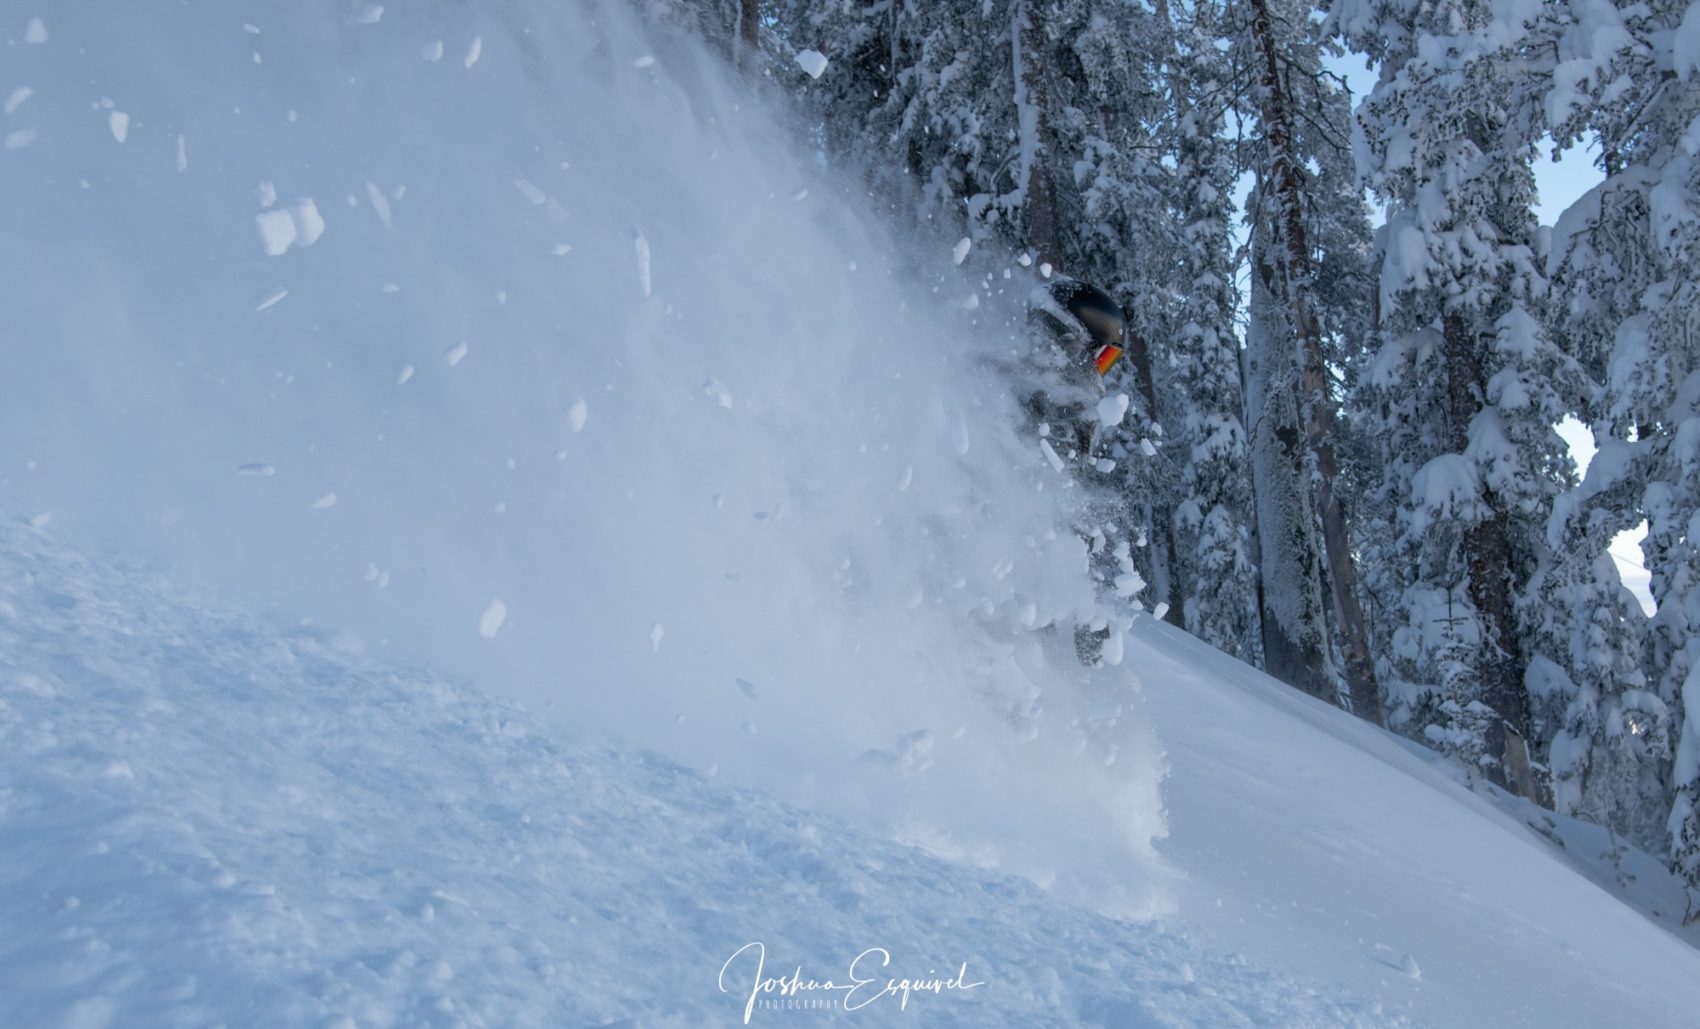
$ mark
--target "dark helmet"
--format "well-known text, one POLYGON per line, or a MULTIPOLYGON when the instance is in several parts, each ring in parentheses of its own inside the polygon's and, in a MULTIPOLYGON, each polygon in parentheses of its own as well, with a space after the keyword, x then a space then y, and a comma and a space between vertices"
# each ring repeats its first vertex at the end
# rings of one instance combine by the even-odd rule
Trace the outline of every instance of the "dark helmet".
POLYGON ((1033 317, 1059 337, 1074 338, 1083 344, 1090 342, 1092 358, 1100 374, 1104 374, 1124 347, 1125 319, 1123 310, 1107 293, 1093 285, 1073 279, 1059 279, 1045 284, 1034 292, 1031 304, 1033 317), (1080 338, 1083 329, 1087 338, 1080 338))

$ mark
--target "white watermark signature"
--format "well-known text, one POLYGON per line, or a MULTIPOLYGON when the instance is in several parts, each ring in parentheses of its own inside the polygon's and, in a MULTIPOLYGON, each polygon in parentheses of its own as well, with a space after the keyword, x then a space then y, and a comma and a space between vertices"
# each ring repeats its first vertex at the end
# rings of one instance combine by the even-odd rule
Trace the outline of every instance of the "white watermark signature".
POLYGON ((912 994, 927 993, 965 992, 986 985, 985 981, 969 981, 966 961, 960 964, 955 976, 939 977, 930 969, 926 977, 893 977, 885 974, 891 963, 891 954, 883 947, 870 947, 854 957, 848 965, 846 978, 840 980, 805 977, 800 964, 787 975, 768 976, 765 965, 766 951, 764 943, 755 940, 736 950, 722 966, 717 982, 722 993, 742 992, 746 983, 748 990, 742 1021, 748 1025, 755 1009, 823 1009, 859 1011, 885 998, 894 998, 900 1010, 906 1010, 912 994), (752 974, 742 978, 734 965, 753 965, 752 974))

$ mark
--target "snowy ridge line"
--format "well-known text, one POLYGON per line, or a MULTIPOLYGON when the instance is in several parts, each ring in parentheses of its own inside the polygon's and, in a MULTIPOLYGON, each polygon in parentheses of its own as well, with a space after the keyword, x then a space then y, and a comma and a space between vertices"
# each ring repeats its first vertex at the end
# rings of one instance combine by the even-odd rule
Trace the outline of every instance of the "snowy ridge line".
MULTIPOLYGON (((644 1025, 734 1024, 745 997, 716 989, 716 974, 741 945, 760 940, 773 965, 833 975, 869 946, 889 950, 894 973, 954 975, 962 963, 985 988, 909 999, 926 1025, 1387 1024, 1379 1009, 1210 951, 1182 930, 1116 921, 1066 905, 1021 879, 948 863, 747 791, 729 789, 658 756, 553 740, 525 713, 429 675, 387 666, 303 633, 283 634, 199 599, 188 601, 142 569, 91 563, 10 520, 0 528, 0 961, 0 1024, 600 1024, 621 1018, 644 1025)), ((879 1000, 864 1024, 893 1019, 879 1000)))

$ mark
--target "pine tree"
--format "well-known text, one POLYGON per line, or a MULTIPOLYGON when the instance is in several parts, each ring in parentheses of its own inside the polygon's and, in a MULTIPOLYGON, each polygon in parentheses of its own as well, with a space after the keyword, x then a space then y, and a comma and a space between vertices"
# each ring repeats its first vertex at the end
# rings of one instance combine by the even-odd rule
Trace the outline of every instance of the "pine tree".
POLYGON ((1627 4, 1569 4, 1557 28, 1554 47, 1563 72, 1547 102, 1558 142, 1571 145, 1590 130, 1599 136, 1604 181, 1568 211, 1557 228, 1553 259, 1564 296, 1567 327, 1604 390, 1591 412, 1602 455, 1613 453, 1612 478, 1622 484, 1585 509, 1609 529, 1627 527, 1639 512, 1649 521, 1644 551, 1656 607, 1641 657, 1642 684, 1623 674, 1622 699, 1604 698, 1631 712, 1575 734, 1580 744, 1615 756, 1611 820, 1642 825, 1649 801, 1662 794, 1670 805, 1666 828, 1671 866, 1692 885, 1700 885, 1700 290, 1694 274, 1700 255, 1700 134, 1700 5, 1684 0, 1627 4))
MULTIPOLYGON (((1275 266, 1262 258, 1270 252, 1267 242, 1268 219, 1254 220, 1251 243, 1253 257, 1243 366, 1251 477, 1256 500, 1256 544, 1260 572, 1258 602, 1265 671, 1284 682, 1331 703, 1341 695, 1333 670, 1321 555, 1323 551, 1311 494, 1303 475, 1302 425, 1297 394, 1297 349, 1291 346, 1290 309, 1283 299, 1275 266)), ((1264 209, 1254 192, 1253 209, 1264 209)))
POLYGON ((829 160, 865 168, 875 195, 891 199, 897 220, 930 226, 937 237, 965 236, 1028 254, 1040 268, 1096 282, 1121 299, 1129 313, 1130 357, 1110 380, 1136 400, 1128 422, 1110 445, 1129 522, 1142 527, 1135 562, 1160 596, 1178 590, 1172 532, 1168 524, 1176 479, 1162 435, 1165 362, 1152 359, 1152 347, 1167 340, 1173 323, 1174 276, 1165 266, 1174 238, 1165 209, 1169 176, 1149 128, 1162 120, 1150 14, 1119 0, 1002 0, 916 4, 819 0, 790 0, 778 8, 793 37, 827 51, 833 69, 810 92, 811 108, 823 126, 829 160))
POLYGON ((1382 0, 1353 0, 1339 4, 1333 15, 1348 41, 1380 63, 1380 82, 1360 111, 1363 169, 1371 186, 1392 208, 1382 239, 1381 314, 1384 355, 1377 363, 1388 472, 1409 472, 1390 499, 1400 499, 1397 532, 1406 567, 1391 616, 1394 675, 1416 688, 1399 702, 1401 726, 1472 759, 1501 784, 1512 779, 1503 761, 1530 731, 1522 599, 1546 549, 1545 528, 1555 498, 1572 479, 1566 449, 1552 428, 1574 405, 1576 371, 1548 337, 1543 321, 1546 286, 1540 265, 1531 156, 1542 129, 1538 91, 1503 40, 1528 37, 1524 24, 1490 24, 1490 5, 1454 0, 1414 7, 1382 0))
POLYGON ((1243 423, 1238 345, 1233 323, 1235 296, 1229 223, 1235 169, 1223 122, 1234 77, 1226 52, 1217 45, 1221 35, 1216 4, 1195 3, 1188 23, 1176 27, 1179 45, 1170 59, 1177 145, 1174 177, 1179 225, 1179 321, 1167 359, 1183 408, 1175 443, 1182 453, 1180 498, 1175 517, 1186 629, 1230 655, 1257 662, 1261 655, 1255 602, 1257 574, 1251 550, 1249 478, 1245 475, 1247 444, 1243 423))
POLYGON ((1556 808, 1611 827, 1645 849, 1663 851, 1673 733, 1671 690, 1651 690, 1641 657, 1647 642, 1646 618, 1624 589, 1607 549, 1613 537, 1641 521, 1646 482, 1652 471, 1653 443, 1639 435, 1653 425, 1633 412, 1647 409, 1643 380, 1631 352, 1644 348, 1646 317, 1640 305, 1658 265, 1644 195, 1622 172, 1619 104, 1605 94, 1631 80, 1617 44, 1627 38, 1615 12, 1606 5, 1548 5, 1529 29, 1525 66, 1546 79, 1543 109, 1561 146, 1569 146, 1596 125, 1608 144, 1602 157, 1607 179, 1560 217, 1546 264, 1554 285, 1549 323, 1592 385, 1580 406, 1600 448, 1583 484, 1558 500, 1548 532, 1550 557, 1533 582, 1525 616, 1530 625, 1532 657, 1528 676, 1533 730, 1548 752, 1556 808))
POLYGON ((1263 570, 1264 641, 1271 671, 1318 695, 1345 703, 1364 718, 1380 723, 1381 706, 1344 505, 1339 495, 1335 392, 1330 371, 1340 355, 1330 355, 1330 325, 1318 273, 1315 210, 1329 211, 1330 247, 1351 248, 1337 233, 1350 223, 1348 194, 1310 170, 1313 164, 1338 166, 1337 152, 1344 138, 1341 97, 1326 85, 1307 7, 1253 0, 1238 46, 1254 82, 1252 112, 1258 121, 1253 247, 1253 330, 1248 337, 1248 388, 1260 392, 1247 403, 1252 420, 1263 570), (1313 162, 1313 151, 1334 156, 1313 162), (1336 667, 1346 689, 1336 686, 1336 667))

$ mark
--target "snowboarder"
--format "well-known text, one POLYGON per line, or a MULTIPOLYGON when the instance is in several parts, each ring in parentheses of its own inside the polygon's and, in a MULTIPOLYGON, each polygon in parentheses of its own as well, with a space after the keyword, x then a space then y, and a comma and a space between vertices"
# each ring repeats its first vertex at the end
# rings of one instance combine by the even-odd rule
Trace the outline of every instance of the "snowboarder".
POLYGON ((1097 405, 1105 393, 1103 378, 1123 353, 1124 317, 1122 309, 1107 293, 1095 286, 1073 279, 1058 279, 1035 288, 1029 302, 1029 317, 1034 337, 1031 357, 1038 381, 1022 402, 1043 442, 1062 461, 1090 466, 1098 425, 1097 405))
MULTIPOLYGON (((1066 471, 1088 491, 1084 522, 1077 530, 1090 551, 1094 577, 1102 582, 1105 593, 1118 576, 1130 570, 1127 534, 1115 530, 1117 503, 1107 476, 1115 464, 1099 454, 1100 404, 1105 396, 1104 378, 1124 350, 1125 320, 1122 308, 1104 290, 1084 282, 1064 278, 1040 285, 1032 294, 1028 304, 1032 338, 1029 359, 1033 381, 1024 388, 1023 407, 1048 461, 1060 472, 1066 471)), ((1099 664, 1111 630, 1105 617, 1075 627, 1075 649, 1080 661, 1089 666, 1099 664)))

